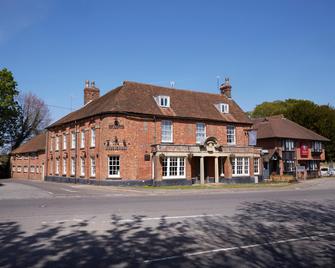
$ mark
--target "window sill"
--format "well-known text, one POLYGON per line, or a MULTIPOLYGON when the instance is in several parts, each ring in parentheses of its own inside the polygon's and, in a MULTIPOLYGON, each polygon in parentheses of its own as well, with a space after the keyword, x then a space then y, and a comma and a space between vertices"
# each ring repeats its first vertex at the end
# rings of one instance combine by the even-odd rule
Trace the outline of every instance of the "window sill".
POLYGON ((108 176, 108 179, 121 179, 121 177, 119 176, 108 176))
POLYGON ((90 146, 90 149, 95 149, 95 146, 90 146))
POLYGON ((171 180, 176 179, 186 179, 186 177, 184 176, 174 176, 172 177, 162 177, 162 179, 167 179, 168 180, 173 179, 171 180))

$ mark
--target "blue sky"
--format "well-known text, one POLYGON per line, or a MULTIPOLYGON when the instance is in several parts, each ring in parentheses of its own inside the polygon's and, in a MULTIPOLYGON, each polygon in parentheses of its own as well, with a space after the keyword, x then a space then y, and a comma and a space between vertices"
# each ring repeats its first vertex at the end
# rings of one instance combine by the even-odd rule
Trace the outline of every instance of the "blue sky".
POLYGON ((123 80, 129 80, 169 86, 171 80, 175 81, 175 87, 212 92, 217 92, 216 77, 220 76, 222 82, 227 75, 231 80, 233 97, 244 110, 248 111, 261 102, 290 98, 300 98, 309 99, 317 103, 335 105, 335 1, 315 0, 219 1, 172 1, 93 1, 1 0, 0 33, 0 68, 6 67, 13 72, 22 92, 31 91, 43 98, 50 108, 54 120, 69 112, 67 109, 57 108, 51 106, 69 107, 78 108, 83 104, 83 88, 85 79, 94 80, 103 93, 121 84, 123 80))

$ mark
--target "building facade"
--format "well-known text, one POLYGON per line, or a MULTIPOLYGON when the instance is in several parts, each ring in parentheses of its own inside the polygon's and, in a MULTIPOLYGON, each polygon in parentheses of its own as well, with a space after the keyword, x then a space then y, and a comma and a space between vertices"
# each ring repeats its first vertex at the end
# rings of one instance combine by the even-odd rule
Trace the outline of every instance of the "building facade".
POLYGON ((20 178, 38 180, 44 180, 45 171, 46 157, 45 153, 46 147, 46 133, 41 134, 36 136, 19 147, 11 152, 10 158, 11 170, 11 178, 20 178))
POLYGON ((46 169, 46 180, 72 181, 78 180, 84 183, 148 184, 162 185, 167 184, 189 184, 196 181, 201 183, 212 182, 253 180, 255 176, 261 176, 260 148, 249 145, 249 134, 252 129, 252 122, 231 97, 231 87, 228 80, 221 86, 219 94, 213 94, 169 88, 127 81, 117 88, 100 97, 99 92, 94 83, 86 82, 84 93, 84 107, 67 115, 48 127, 46 153, 47 162, 46 169))
POLYGON ((286 174, 295 176, 299 175, 300 177, 311 178, 320 176, 320 163, 325 160, 324 142, 330 141, 328 139, 287 119, 280 115, 271 117, 255 119, 254 122, 254 127, 257 131, 257 146, 262 147, 264 153, 263 156, 264 176, 268 177, 272 175, 282 175, 286 174), (297 171, 304 174, 296 174, 297 171))

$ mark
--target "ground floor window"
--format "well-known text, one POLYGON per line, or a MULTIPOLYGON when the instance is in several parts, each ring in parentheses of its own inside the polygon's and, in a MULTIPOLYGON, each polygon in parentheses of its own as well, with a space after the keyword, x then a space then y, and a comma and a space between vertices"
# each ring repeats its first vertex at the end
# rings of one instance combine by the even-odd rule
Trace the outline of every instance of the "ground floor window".
POLYGON ((308 165, 307 170, 312 171, 317 171, 318 169, 318 161, 314 160, 310 160, 312 161, 308 161, 308 165))
POLYGON ((95 159, 96 158, 92 157, 90 159, 90 175, 91 177, 95 177, 96 175, 96 166, 95 159))
POLYGON ((24 173, 27 173, 28 171, 28 167, 26 166, 25 165, 23 169, 24 173))
POLYGON ((82 156, 80 159, 80 176, 85 176, 85 160, 82 156))
POLYGON ((295 171, 295 161, 293 160, 284 160, 284 173, 290 173, 295 171))
POLYGON ((59 172, 59 159, 56 159, 56 167, 55 174, 57 174, 58 176, 59 172))
POLYGON ((36 166, 36 173, 39 173, 39 166, 36 166))
POLYGON ((17 166, 17 172, 21 172, 22 168, 21 170, 21 166, 17 166))
POLYGON ((108 176, 111 177, 120 177, 120 156, 109 156, 108 160, 109 164, 108 166, 109 166, 108 176))
POLYGON ((74 176, 75 175, 75 171, 76 167, 75 168, 76 162, 74 157, 72 157, 71 160, 71 175, 74 176))
POLYGON ((63 164, 62 162, 63 166, 63 175, 66 175, 67 171, 67 167, 66 158, 63 158, 63 164))
POLYGON ((232 175, 235 176, 248 176, 249 174, 249 158, 247 157, 236 157, 231 159, 233 160, 231 161, 232 165, 232 175))
POLYGON ((185 158, 183 157, 165 157, 162 162, 162 172, 163 178, 185 178, 185 158))
POLYGON ((254 158, 254 174, 257 175, 259 174, 259 158, 254 158))
POLYGON ((30 172, 33 173, 35 172, 35 167, 34 166, 30 166, 30 172))

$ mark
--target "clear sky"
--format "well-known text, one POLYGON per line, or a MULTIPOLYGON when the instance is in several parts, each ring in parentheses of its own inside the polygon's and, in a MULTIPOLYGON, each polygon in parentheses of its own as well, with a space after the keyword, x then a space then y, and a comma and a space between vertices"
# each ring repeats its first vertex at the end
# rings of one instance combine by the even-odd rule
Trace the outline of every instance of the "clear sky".
MULTIPOLYGON (((116 1, 20 0, 0 0, 0 68, 6 67, 13 72, 21 91, 31 91, 43 98, 48 105, 78 108, 83 104, 83 89, 85 79, 94 80, 103 93, 121 84, 123 80, 129 80, 169 86, 171 80, 175 81, 175 87, 212 92, 217 92, 216 80, 219 75, 222 82, 227 75, 231 80, 233 97, 244 110, 248 111, 261 102, 290 98, 300 98, 309 99, 317 103, 335 105, 335 0, 288 0, 202 1, 170 0, 116 1)), ((49 106, 54 120, 69 112, 65 109, 49 106)))

